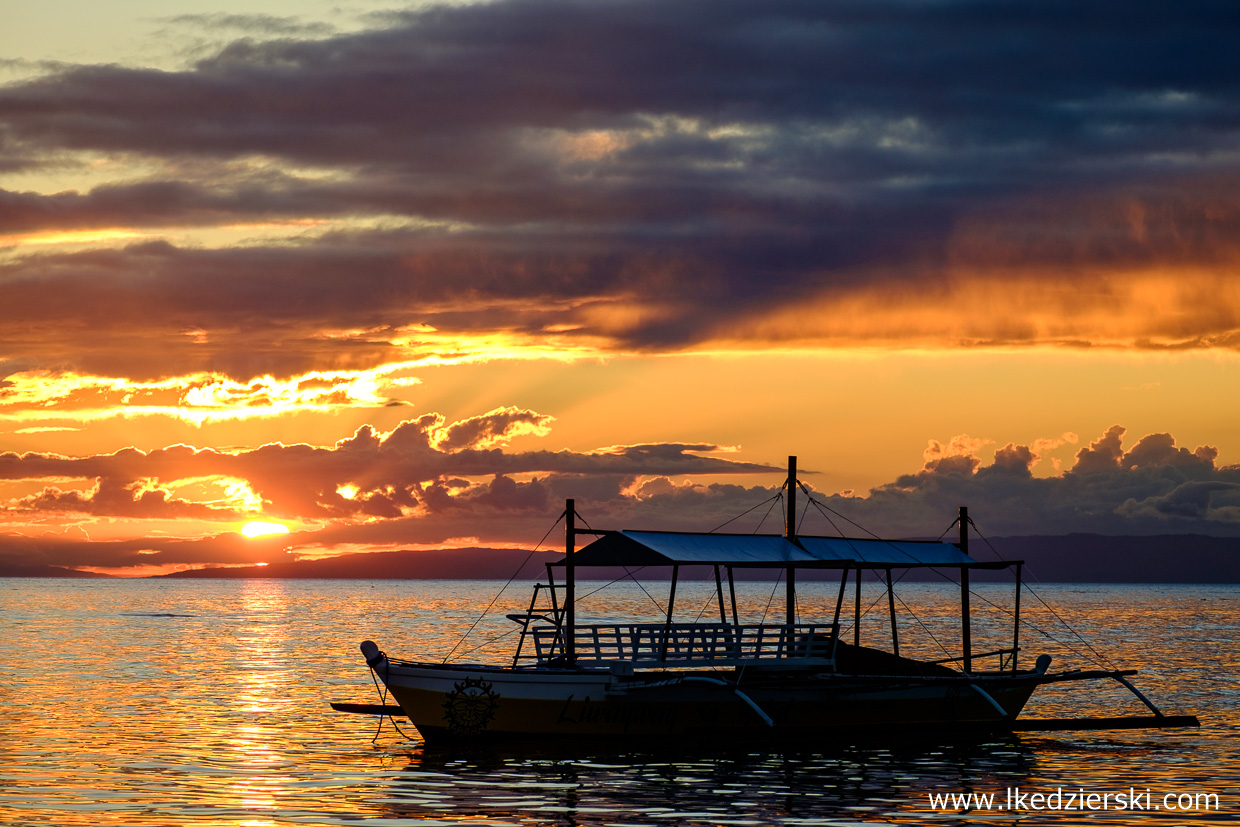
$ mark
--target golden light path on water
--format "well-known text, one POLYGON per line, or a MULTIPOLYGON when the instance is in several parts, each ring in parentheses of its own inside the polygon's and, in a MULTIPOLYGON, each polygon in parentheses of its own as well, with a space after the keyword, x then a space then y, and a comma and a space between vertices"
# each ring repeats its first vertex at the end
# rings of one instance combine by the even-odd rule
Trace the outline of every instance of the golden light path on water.
MULTIPOLYGON (((1205 722, 1200 730, 1025 734, 969 743, 807 743, 771 748, 742 744, 518 745, 495 749, 425 749, 406 723, 400 732, 373 719, 330 712, 330 700, 378 700, 356 644, 370 637, 395 656, 439 659, 448 653, 503 584, 463 581, 95 580, 6 579, 0 585, 8 630, 0 645, 0 824, 125 825, 463 824, 604 827, 608 825, 828 825, 870 823, 1012 823, 1012 813, 967 814, 930 807, 929 794, 1069 790, 1216 795, 1217 808, 1170 812, 1024 812, 1019 824, 1215 824, 1240 818, 1240 656, 1240 586, 1044 586, 1037 590, 1090 645, 1116 665, 1141 669, 1137 684, 1167 712, 1194 712, 1205 722)), ((930 657, 954 640, 958 593, 949 585, 905 584, 903 599, 918 615, 900 627, 902 649, 930 657)), ((1031 628, 1023 632, 1024 653, 1052 652, 1058 665, 1091 667, 1092 651, 1027 594, 1029 622, 1065 641, 1056 645, 1031 628)), ((1119 687, 1092 703, 1077 689, 1035 695, 1027 715, 1143 714, 1141 705, 1119 687)), ((527 584, 518 582, 506 591, 457 653, 497 637, 501 662, 515 626, 503 617, 528 605, 527 584)), ((1005 639, 1010 588, 980 583, 976 603, 977 649, 1005 639)), ((645 593, 627 586, 585 599, 582 614, 599 620, 655 610, 645 593)), ((771 583, 748 583, 740 587, 741 613, 755 619, 770 610, 771 583)), ((687 614, 710 610, 714 582, 682 582, 678 602, 687 614)), ((803 583, 803 611, 833 605, 835 584, 803 583)), ((863 642, 886 643, 884 600, 863 617, 863 642)), ((867 587, 864 606, 883 596, 867 587)))

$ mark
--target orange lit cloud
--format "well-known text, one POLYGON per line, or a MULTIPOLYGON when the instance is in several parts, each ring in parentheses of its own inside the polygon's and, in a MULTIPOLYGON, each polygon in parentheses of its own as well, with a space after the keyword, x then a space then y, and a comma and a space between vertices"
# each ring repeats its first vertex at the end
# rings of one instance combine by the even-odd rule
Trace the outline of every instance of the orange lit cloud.
POLYGON ((1240 350, 1240 287, 1230 270, 1122 273, 1093 267, 1062 275, 1049 265, 1040 272, 979 272, 975 266, 961 272, 945 271, 940 278, 906 285, 881 284, 829 290, 794 307, 777 308, 735 326, 734 343, 766 341, 803 345, 929 348, 1054 346, 1155 350, 1202 349, 1240 350))
POLYGON ((52 417, 82 422, 119 417, 166 416, 200 425, 204 422, 280 416, 300 411, 324 412, 336 408, 372 408, 391 403, 391 397, 380 395, 382 391, 394 392, 418 384, 418 378, 396 375, 409 370, 404 364, 366 371, 317 371, 283 380, 264 375, 242 383, 217 374, 198 374, 149 382, 48 371, 28 371, 11 374, 0 385, 0 420, 21 421, 45 421, 52 417))
POLYGON ((646 473, 748 473, 769 470, 764 466, 712 457, 714 445, 637 445, 595 453, 555 452, 506 452, 502 449, 517 437, 546 435, 553 418, 512 406, 450 423, 436 413, 405 421, 387 434, 366 426, 330 447, 271 444, 248 450, 197 449, 182 445, 146 452, 130 448, 107 455, 72 457, 53 454, 0 454, 0 479, 13 484, 37 481, 92 481, 94 487, 65 490, 50 486, 10 501, 5 512, 10 520, 30 520, 33 515, 57 513, 124 518, 232 521, 258 514, 304 520, 344 520, 417 516, 443 509, 467 510, 468 504, 507 509, 517 502, 546 504, 555 498, 545 481, 514 482, 509 475, 595 475, 606 481, 604 487, 618 490, 622 480, 646 473), (467 480, 490 477, 485 484, 467 480))
MULTIPOLYGON (((466 446, 461 431, 430 414, 383 435, 367 428, 329 448, 275 445, 229 454, 178 447, 150 453, 133 451, 87 458, 0 455, 0 473, 9 481, 97 476, 93 489, 69 490, 49 486, 36 495, 10 500, 2 513, 12 530, 60 515, 152 522, 158 525, 228 525, 233 532, 261 523, 297 526, 279 542, 307 556, 408 547, 442 547, 454 538, 470 536, 473 544, 512 547, 543 533, 565 497, 574 496, 598 524, 713 528, 769 497, 777 489, 692 481, 691 476, 779 472, 773 468, 712 458, 710 445, 637 445, 589 454, 510 451, 466 446), (226 467, 233 477, 217 481, 250 492, 255 500, 194 501, 187 498, 193 480, 226 467)), ((960 435, 945 443, 931 441, 924 467, 860 496, 831 495, 832 504, 863 525, 879 525, 894 533, 923 534, 967 502, 993 535, 1083 531, 1145 534, 1202 530, 1240 536, 1240 467, 1217 467, 1215 447, 1180 448, 1168 433, 1147 434, 1126 450, 1119 425, 1078 451, 1075 465, 1066 473, 1037 478, 1030 472, 1041 456, 1030 446, 1010 442, 995 450, 989 462, 977 452, 992 441, 960 435)), ((198 564, 230 564, 253 559, 264 548, 244 549, 217 530, 131 540, 108 532, 99 537, 12 535, 0 542, 0 557, 13 562, 103 566, 198 564)), ((496 411, 488 428, 468 427, 480 447, 523 427, 529 412, 496 411)))

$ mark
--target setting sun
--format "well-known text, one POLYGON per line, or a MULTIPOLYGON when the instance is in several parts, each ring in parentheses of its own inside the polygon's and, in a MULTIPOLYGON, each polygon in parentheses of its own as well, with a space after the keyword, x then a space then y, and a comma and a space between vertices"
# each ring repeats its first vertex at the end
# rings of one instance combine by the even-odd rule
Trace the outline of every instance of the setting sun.
POLYGON ((276 534, 285 534, 289 533, 289 528, 282 524, 270 522, 249 522, 242 528, 241 533, 248 538, 252 538, 276 534))

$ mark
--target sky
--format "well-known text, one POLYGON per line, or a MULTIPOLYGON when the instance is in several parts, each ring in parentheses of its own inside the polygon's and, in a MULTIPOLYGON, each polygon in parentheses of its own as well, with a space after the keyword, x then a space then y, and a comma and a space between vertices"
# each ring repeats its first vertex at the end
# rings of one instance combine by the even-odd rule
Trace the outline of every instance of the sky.
MULTIPOLYGON (((1240 76, 1234 59, 1240 16, 1228 2, 1029 2, 874 0, 497 0, 481 3, 52 1, 5 5, 0 43, 0 562, 134 574, 404 548, 533 547, 572 498, 591 526, 711 530, 776 494, 789 454, 816 500, 802 531, 832 534, 831 512, 884 536, 939 536, 964 504, 985 536, 1074 533, 1240 535, 1240 76)), ((734 530, 780 530, 761 506, 734 530)))

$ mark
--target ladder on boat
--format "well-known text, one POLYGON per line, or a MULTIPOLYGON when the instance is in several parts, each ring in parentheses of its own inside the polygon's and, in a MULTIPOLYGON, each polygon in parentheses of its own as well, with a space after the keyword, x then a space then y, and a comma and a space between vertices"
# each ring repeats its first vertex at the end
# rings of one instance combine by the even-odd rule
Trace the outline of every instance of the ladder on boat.
POLYGON ((521 626, 521 634, 511 663, 514 668, 523 660, 539 660, 539 654, 523 654, 526 638, 532 634, 531 625, 539 621, 551 624, 554 628, 555 646, 562 646, 561 633, 564 608, 558 597, 558 592, 565 589, 565 584, 550 584, 536 583, 529 606, 524 614, 514 613, 506 616, 521 626), (540 607, 540 595, 543 603, 540 607))

